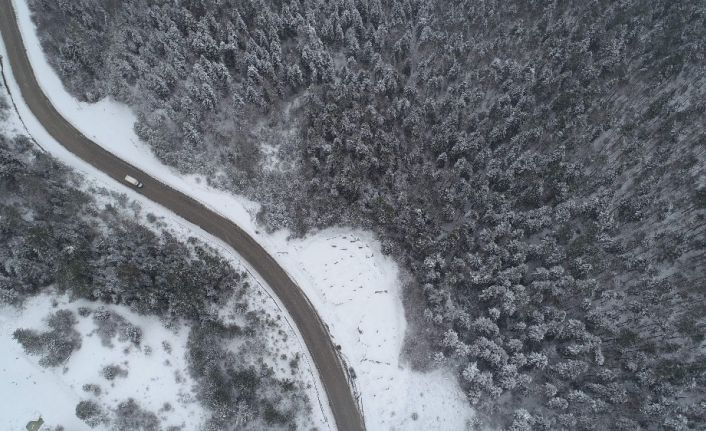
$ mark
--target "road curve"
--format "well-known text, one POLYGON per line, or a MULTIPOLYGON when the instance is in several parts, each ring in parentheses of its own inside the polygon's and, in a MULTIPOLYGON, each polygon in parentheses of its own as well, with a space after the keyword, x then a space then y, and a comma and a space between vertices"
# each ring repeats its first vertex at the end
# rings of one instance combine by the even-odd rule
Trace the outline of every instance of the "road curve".
POLYGON ((194 199, 168 186, 117 157, 86 137, 58 113, 39 86, 26 53, 11 0, 0 0, 0 32, 5 43, 9 62, 21 92, 21 96, 32 112, 50 134, 69 151, 117 181, 122 183, 126 174, 140 179, 144 184, 144 188, 134 190, 224 241, 242 256, 272 289, 292 317, 302 336, 315 364, 329 401, 338 430, 343 431, 364 431, 364 422, 348 382, 347 373, 327 330, 320 317, 303 292, 276 261, 248 234, 230 220, 215 213, 194 199))

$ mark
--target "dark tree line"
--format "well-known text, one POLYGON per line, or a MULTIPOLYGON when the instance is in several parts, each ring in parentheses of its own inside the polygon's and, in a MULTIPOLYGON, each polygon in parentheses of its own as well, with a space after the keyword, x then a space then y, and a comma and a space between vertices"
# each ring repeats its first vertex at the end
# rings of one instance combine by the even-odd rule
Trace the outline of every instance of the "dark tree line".
POLYGON ((702 1, 482 1, 374 0, 192 1, 58 2, 35 0, 32 4, 51 60, 75 96, 91 101, 107 95, 129 104, 140 114, 136 130, 162 160, 187 172, 222 172, 213 183, 263 201, 261 220, 271 227, 290 227, 299 235, 311 228, 346 223, 378 231, 385 247, 415 276, 407 295, 422 300, 412 313, 422 321, 415 325, 431 346, 427 356, 454 367, 469 400, 491 423, 510 429, 697 429, 705 427, 706 377, 704 350, 706 239, 706 140, 705 131, 706 3, 702 1), (260 143, 273 144, 294 167, 284 171, 264 170, 260 143))

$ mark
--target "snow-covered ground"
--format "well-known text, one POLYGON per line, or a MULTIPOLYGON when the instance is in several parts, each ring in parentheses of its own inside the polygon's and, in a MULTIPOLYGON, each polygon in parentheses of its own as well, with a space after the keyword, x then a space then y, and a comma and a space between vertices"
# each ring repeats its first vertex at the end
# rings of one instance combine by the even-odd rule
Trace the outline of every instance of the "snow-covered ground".
POLYGON ((112 341, 113 347, 105 346, 97 332, 92 314, 82 318, 78 312, 78 307, 85 307, 93 312, 98 308, 97 304, 82 300, 70 302, 67 297, 43 294, 30 299, 21 311, 9 306, 0 308, 0 368, 0 380, 3 386, 0 392, 0 413, 5 429, 19 430, 41 414, 47 425, 63 425, 66 429, 77 430, 92 429, 74 415, 76 404, 83 400, 93 400, 108 409, 117 407, 120 402, 133 398, 145 409, 158 414, 164 427, 183 425, 186 430, 197 430, 204 417, 204 409, 194 400, 191 388, 193 382, 188 374, 185 356, 188 328, 183 327, 167 330, 157 318, 138 315, 121 306, 105 306, 106 310, 115 312, 142 330, 142 341, 139 347, 115 337, 112 341), (55 368, 45 368, 37 364, 37 357, 26 355, 22 347, 11 335, 17 329, 47 330, 45 318, 51 313, 60 310, 71 310, 79 322, 74 328, 81 334, 82 344, 71 356, 65 365, 55 368), (108 380, 102 375, 103 367, 116 364, 127 371, 127 375, 108 380), (96 395, 82 389, 85 384, 100 385, 100 394, 96 395), (163 409, 166 402, 172 409, 163 409), (167 351, 164 342, 170 347, 167 351))
MULTIPOLYGON (((204 421, 206 412, 196 400, 193 387, 195 383, 189 374, 186 357, 189 329, 187 325, 171 324, 168 328, 156 317, 138 315, 125 306, 108 305, 82 300, 69 300, 68 296, 49 291, 31 298, 19 309, 9 306, 0 306, 0 383, 0 414, 7 429, 23 429, 25 424, 41 415, 47 426, 61 425, 70 430, 89 430, 88 426, 75 416, 76 404, 84 400, 95 401, 109 417, 120 403, 133 397, 142 409, 157 414, 163 430, 173 425, 185 430, 197 430, 204 421), (39 357, 27 354, 13 336, 16 329, 28 329, 43 332, 48 329, 46 321, 49 314, 61 310, 71 311, 79 322, 75 327, 81 338, 81 346, 73 352, 65 364, 52 368, 39 366, 39 357), (140 344, 135 344, 117 334, 107 339, 101 333, 94 317, 98 312, 109 313, 123 319, 126 323, 141 330, 140 344), (118 366, 127 373, 110 379, 103 374, 105 366, 118 366), (100 388, 94 393, 85 384, 100 388)), ((311 385, 311 379, 304 370, 294 371, 286 364, 300 350, 295 339, 283 328, 282 333, 275 329, 268 332, 266 342, 271 355, 263 357, 281 378, 294 378, 311 385), (283 352, 289 356, 280 357, 283 352)), ((328 428, 320 412, 315 409, 311 417, 299 417, 300 429, 308 429, 313 425, 328 428)), ((271 302, 259 291, 255 291, 255 297, 250 298, 252 309, 267 312, 271 302)), ((259 354, 249 357, 256 365, 259 354)), ((224 308, 224 320, 232 319, 224 308)), ((96 429, 107 429, 105 424, 96 429)))
MULTIPOLYGON (((233 220, 260 242, 280 263, 304 290, 323 318, 346 359, 357 375, 356 384, 365 414, 367 428, 371 431, 383 430, 438 429, 449 430, 462 429, 473 413, 453 377, 444 372, 420 373, 410 370, 399 358, 406 326, 406 322, 400 298, 400 285, 396 263, 381 253, 378 241, 370 233, 339 228, 315 233, 303 239, 290 240, 288 231, 280 231, 270 235, 257 227, 253 218, 258 209, 258 203, 208 187, 204 178, 197 176, 183 176, 160 163, 134 133, 135 114, 124 105, 108 100, 93 104, 80 103, 68 94, 43 54, 25 0, 15 0, 15 6, 29 57, 42 88, 59 112, 85 134, 113 153, 173 187, 198 199, 215 211, 233 220)), ((164 216, 221 249, 226 255, 237 258, 232 250, 213 237, 142 198, 124 185, 118 185, 97 170, 79 160, 54 141, 32 115, 22 101, 14 97, 29 132, 49 151, 59 159, 108 187, 125 193, 142 203, 145 208, 164 216)), ((20 94, 6 64, 6 72, 13 95, 20 94)), ((317 380, 316 388, 321 396, 320 385, 317 380)))

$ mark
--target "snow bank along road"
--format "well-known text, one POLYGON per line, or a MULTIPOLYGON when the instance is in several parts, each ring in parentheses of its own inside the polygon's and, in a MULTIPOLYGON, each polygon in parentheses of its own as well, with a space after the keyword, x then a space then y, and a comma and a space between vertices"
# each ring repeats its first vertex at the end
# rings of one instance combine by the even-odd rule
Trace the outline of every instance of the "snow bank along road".
POLYGON ((53 137, 71 152, 117 181, 122 182, 126 175, 131 175, 144 183, 144 188, 135 190, 146 197, 224 241, 236 250, 257 272, 276 294, 294 320, 314 361, 327 395, 338 429, 342 431, 364 431, 364 423, 350 388, 346 371, 326 328, 316 311, 304 294, 283 269, 255 240, 233 222, 211 211, 194 199, 167 186, 107 151, 83 135, 57 112, 39 86, 26 53, 11 0, 0 0, 0 30, 7 49, 9 63, 20 88, 22 98, 36 117, 53 137))

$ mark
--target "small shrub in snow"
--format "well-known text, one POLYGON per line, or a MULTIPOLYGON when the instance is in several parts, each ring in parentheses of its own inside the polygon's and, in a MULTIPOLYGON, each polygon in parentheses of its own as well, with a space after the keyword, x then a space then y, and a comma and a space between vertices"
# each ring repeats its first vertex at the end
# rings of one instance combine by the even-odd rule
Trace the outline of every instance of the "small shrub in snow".
POLYGON ((76 406, 75 413, 78 418, 82 420, 88 425, 93 428, 106 421, 106 417, 101 407, 96 402, 88 400, 80 401, 76 406))
POLYGON ((120 403, 115 412, 115 417, 113 423, 113 429, 116 431, 156 431, 160 429, 160 422, 157 416, 152 412, 142 409, 134 399, 131 398, 120 403))
POLYGON ((128 371, 115 364, 110 364, 112 365, 105 366, 102 371, 102 375, 108 380, 113 380, 117 377, 125 377, 128 375, 128 371))
POLYGON ((95 396, 100 396, 102 391, 100 386, 96 384, 83 384, 82 389, 86 392, 92 393, 95 396))
POLYGON ((128 341, 136 346, 140 345, 142 338, 142 329, 132 324, 120 315, 112 311, 106 310, 103 306, 95 311, 93 319, 102 342, 106 346, 112 346, 112 340, 117 334, 120 341, 128 341))

